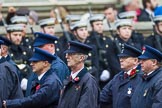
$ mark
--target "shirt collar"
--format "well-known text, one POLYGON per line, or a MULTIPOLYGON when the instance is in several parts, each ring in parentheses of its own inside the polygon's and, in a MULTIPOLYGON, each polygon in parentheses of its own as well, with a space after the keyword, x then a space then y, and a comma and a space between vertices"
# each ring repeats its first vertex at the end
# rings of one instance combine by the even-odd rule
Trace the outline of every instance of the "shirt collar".
POLYGON ((135 67, 124 73, 127 73, 129 76, 132 70, 137 68, 137 66, 135 66, 135 67))
POLYGON ((43 73, 42 74, 38 76, 38 80, 40 81, 43 76, 44 76, 45 72, 43 73))
POLYGON ((151 10, 145 9, 146 12, 150 15, 154 16, 154 14, 151 10))
POLYGON ((152 72, 147 73, 147 77, 148 76, 154 72, 155 71, 150 71, 152 72))
POLYGON ((71 73, 72 78, 73 80, 84 67, 81 68, 81 69, 74 73, 72 71, 71 73))

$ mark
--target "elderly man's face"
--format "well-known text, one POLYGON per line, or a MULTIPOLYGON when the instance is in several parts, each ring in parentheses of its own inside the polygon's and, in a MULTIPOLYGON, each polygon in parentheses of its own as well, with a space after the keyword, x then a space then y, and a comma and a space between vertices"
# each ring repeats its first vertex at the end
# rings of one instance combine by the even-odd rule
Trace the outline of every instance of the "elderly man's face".
POLYGON ((129 57, 121 57, 120 60, 121 69, 125 70, 123 71, 128 71, 134 67, 138 62, 138 59, 137 58, 129 57))
POLYGON ((73 68, 75 67, 82 62, 83 62, 83 58, 82 57, 83 55, 82 54, 74 53, 66 53, 66 55, 67 63, 68 67, 73 68))
POLYGON ((142 71, 147 74, 148 73, 152 71, 153 71, 155 63, 156 60, 154 59, 144 59, 140 60, 142 71))

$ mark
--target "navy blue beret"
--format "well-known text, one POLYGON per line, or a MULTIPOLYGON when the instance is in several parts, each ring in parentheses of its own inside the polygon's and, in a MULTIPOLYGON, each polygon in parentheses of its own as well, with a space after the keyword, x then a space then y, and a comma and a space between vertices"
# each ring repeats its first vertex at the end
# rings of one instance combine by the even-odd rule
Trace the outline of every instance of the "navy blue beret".
POLYGON ((125 44, 124 43, 124 47, 119 55, 118 53, 119 58, 120 57, 137 57, 141 55, 142 53, 143 52, 138 49, 132 46, 125 44))
POLYGON ((137 58, 142 59, 155 59, 160 62, 162 59, 162 53, 158 50, 154 48, 153 48, 150 46, 146 45, 143 49, 142 55, 141 55, 137 58))
POLYGON ((33 46, 36 47, 46 44, 52 43, 53 45, 55 41, 59 39, 55 36, 52 36, 52 35, 39 32, 35 32, 34 35, 36 38, 34 41, 34 42, 33 46))
POLYGON ((77 53, 88 54, 90 50, 91 52, 92 48, 92 47, 89 46, 89 45, 81 43, 77 41, 69 41, 69 48, 63 53, 77 53))
POLYGON ((3 40, 4 41, 4 45, 9 46, 13 43, 8 39, 4 37, 1 35, 0 36, 0 40, 3 40))
POLYGON ((39 48, 35 48, 33 55, 33 56, 28 60, 32 62, 33 61, 49 61, 47 62, 52 63, 52 61, 56 59, 56 57, 50 53, 46 51, 39 48))

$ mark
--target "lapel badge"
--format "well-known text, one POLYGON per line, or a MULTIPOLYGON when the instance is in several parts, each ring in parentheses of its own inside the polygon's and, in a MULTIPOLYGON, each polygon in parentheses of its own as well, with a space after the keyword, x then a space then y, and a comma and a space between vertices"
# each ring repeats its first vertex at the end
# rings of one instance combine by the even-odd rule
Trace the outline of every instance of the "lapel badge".
POLYGON ((75 89, 77 92, 80 88, 80 86, 78 85, 77 86, 76 84, 75 89))
POLYGON ((127 93, 127 94, 131 95, 129 94, 132 94, 132 89, 133 88, 129 87, 127 93))
POLYGON ((144 92, 143 96, 145 97, 147 94, 148 90, 147 88, 144 92))
POLYGON ((142 49, 142 53, 143 55, 146 50, 146 48, 144 46, 142 49))

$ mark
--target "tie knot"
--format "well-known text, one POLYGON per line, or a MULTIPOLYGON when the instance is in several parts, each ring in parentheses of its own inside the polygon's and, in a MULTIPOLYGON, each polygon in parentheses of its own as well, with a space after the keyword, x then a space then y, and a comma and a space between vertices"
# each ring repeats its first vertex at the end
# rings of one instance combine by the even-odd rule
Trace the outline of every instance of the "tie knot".
POLYGON ((143 77, 145 79, 147 79, 148 75, 147 74, 143 74, 142 78, 143 77))
POLYGON ((129 75, 125 72, 124 75, 124 79, 127 79, 129 75))

